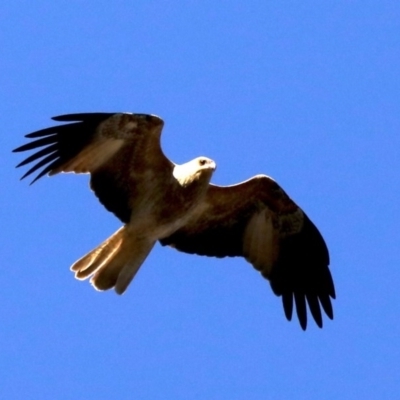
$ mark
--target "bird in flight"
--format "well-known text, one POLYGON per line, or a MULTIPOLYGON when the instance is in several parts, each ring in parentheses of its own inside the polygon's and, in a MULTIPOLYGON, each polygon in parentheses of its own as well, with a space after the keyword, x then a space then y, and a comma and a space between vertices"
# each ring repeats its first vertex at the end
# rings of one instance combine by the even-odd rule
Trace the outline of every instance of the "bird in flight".
POLYGON ((114 214, 124 224, 113 235, 72 265, 76 278, 82 280, 89 278, 93 286, 100 291, 114 288, 118 294, 123 294, 152 249, 157 242, 186 253, 216 257, 243 257, 269 281, 274 294, 281 297, 286 318, 291 321, 294 306, 303 331, 307 326, 307 306, 319 328, 323 325, 321 307, 329 318, 333 319, 331 298, 335 299, 335 290, 329 267, 329 255, 327 247, 319 231, 307 216, 272 178, 262 174, 232 186, 219 186, 209 183, 217 164, 207 157, 199 157, 181 165, 175 164, 164 155, 159 142, 164 121, 155 115, 124 113, 81 113, 57 116, 52 119, 66 123, 37 131, 25 136, 34 140, 13 150, 17 152, 37 150, 16 167, 35 162, 21 179, 40 169, 32 183, 47 174, 51 176, 61 172, 90 173, 90 188, 106 209, 114 214))

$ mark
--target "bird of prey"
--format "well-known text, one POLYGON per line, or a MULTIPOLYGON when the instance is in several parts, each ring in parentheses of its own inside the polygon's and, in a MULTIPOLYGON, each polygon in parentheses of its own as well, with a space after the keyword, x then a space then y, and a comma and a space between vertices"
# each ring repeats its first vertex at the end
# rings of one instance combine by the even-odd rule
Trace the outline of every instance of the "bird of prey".
POLYGON ((37 150, 17 167, 36 162, 21 179, 42 168, 32 183, 44 175, 54 175, 61 172, 90 173, 90 187, 106 209, 114 214, 124 224, 113 235, 72 265, 76 278, 81 280, 91 277, 90 283, 98 290, 114 289, 119 295, 124 292, 156 243, 192 254, 217 257, 243 257, 268 280, 275 295, 281 296, 286 319, 291 320, 294 303, 302 330, 307 328, 307 305, 317 325, 323 326, 321 307, 329 318, 333 319, 331 298, 335 299, 335 290, 329 267, 329 256, 327 247, 319 231, 307 216, 272 178, 261 174, 233 186, 219 186, 209 183, 217 164, 207 157, 199 157, 181 165, 174 164, 164 154, 159 143, 164 120, 154 115, 125 113, 81 113, 57 116, 53 120, 67 123, 29 133, 26 137, 34 140, 15 149, 14 152, 37 150))

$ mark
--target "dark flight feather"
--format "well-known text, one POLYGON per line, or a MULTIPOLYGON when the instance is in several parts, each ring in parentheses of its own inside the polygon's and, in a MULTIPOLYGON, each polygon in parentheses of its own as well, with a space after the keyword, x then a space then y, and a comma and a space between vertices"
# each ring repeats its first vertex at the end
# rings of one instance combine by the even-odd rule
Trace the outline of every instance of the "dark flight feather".
POLYGON ((164 245, 169 245, 181 251, 193 254, 222 257, 227 256, 245 256, 243 246, 244 233, 251 217, 256 213, 265 208, 276 214, 277 219, 285 217, 289 220, 291 214, 296 210, 300 211, 303 218, 302 228, 297 232, 280 239, 277 250, 278 255, 276 260, 270 268, 265 270, 256 266, 264 277, 270 280, 271 287, 277 296, 281 296, 286 318, 291 321, 294 298, 299 322, 304 330, 307 325, 306 303, 318 326, 322 328, 321 305, 329 318, 333 318, 330 297, 335 298, 335 294, 332 277, 329 271, 329 255, 324 240, 315 226, 309 219, 287 196, 283 191, 279 191, 275 182, 269 182, 267 177, 258 177, 259 182, 252 180, 230 187, 211 187, 205 202, 209 205, 201 214, 170 236, 159 241, 164 245), (236 191, 234 203, 231 195, 236 191), (267 192, 263 193, 259 191, 260 187, 267 192), (225 204, 229 204, 228 210, 224 209, 225 204), (270 196, 274 190, 273 201, 270 196))
POLYGON ((92 136, 99 124, 113 114, 107 113, 95 113, 91 114, 74 114, 55 117, 53 119, 57 121, 75 121, 80 118, 83 121, 77 123, 55 126, 37 131, 25 136, 29 138, 44 137, 31 142, 14 149, 13 152, 21 152, 38 148, 49 145, 49 146, 43 149, 24 160, 18 166, 24 165, 48 154, 53 153, 39 162, 30 169, 21 179, 23 179, 42 167, 48 164, 34 179, 31 184, 53 169, 58 167, 78 154, 90 141, 92 136), (48 163, 55 160, 52 164, 48 163))

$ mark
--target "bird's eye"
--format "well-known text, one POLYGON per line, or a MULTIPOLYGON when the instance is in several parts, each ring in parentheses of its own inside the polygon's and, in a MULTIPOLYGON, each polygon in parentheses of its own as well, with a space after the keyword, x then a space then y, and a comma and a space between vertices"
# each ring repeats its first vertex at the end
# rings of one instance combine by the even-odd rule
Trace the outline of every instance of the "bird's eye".
POLYGON ((199 162, 200 165, 203 166, 206 164, 206 160, 204 159, 200 159, 199 162))

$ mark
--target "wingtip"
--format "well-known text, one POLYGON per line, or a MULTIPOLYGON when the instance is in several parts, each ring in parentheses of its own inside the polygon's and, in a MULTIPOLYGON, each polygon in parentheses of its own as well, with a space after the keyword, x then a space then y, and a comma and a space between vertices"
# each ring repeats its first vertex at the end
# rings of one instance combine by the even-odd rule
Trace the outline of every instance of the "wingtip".
POLYGON ((331 320, 335 319, 334 318, 334 315, 333 308, 331 309, 329 313, 326 313, 327 317, 331 320))
POLYGON ((126 288, 120 288, 120 287, 116 285, 114 288, 115 293, 119 295, 120 296, 124 294, 126 290, 126 288))
POLYGON ((303 331, 306 331, 307 327, 307 320, 300 320, 299 318, 299 322, 301 327, 303 331))
MULTIPOLYGON (((34 183, 35 183, 38 178, 37 177, 29 183, 29 187, 30 186, 34 183)), ((24 180, 29 174, 24 174, 20 179, 20 181, 24 180)))
POLYGON ((57 115, 59 116, 55 116, 51 117, 52 120, 57 121, 64 121, 64 118, 62 118, 66 116, 64 115, 57 115))
POLYGON ((52 120, 60 122, 72 122, 74 121, 79 123, 89 119, 89 120, 93 119, 97 120, 99 119, 101 120, 107 119, 107 118, 117 113, 95 112, 89 112, 87 113, 79 113, 67 114, 59 115, 51 117, 52 120))
POLYGON ((60 122, 77 121, 81 121, 83 120, 81 116, 84 114, 62 114, 64 115, 59 115, 51 117, 52 120, 60 122))
POLYGON ((13 153, 16 153, 24 151, 23 147, 26 145, 21 145, 23 146, 20 146, 12 150, 13 153))
POLYGON ((20 179, 20 181, 24 180, 30 173, 29 171, 25 173, 20 179))
POLYGON ((290 292, 289 294, 282 294, 282 302, 286 319, 289 321, 293 320, 292 319, 293 309, 293 296, 290 292))
POLYGON ((41 177, 39 176, 35 177, 29 184, 29 186, 31 186, 41 177))

